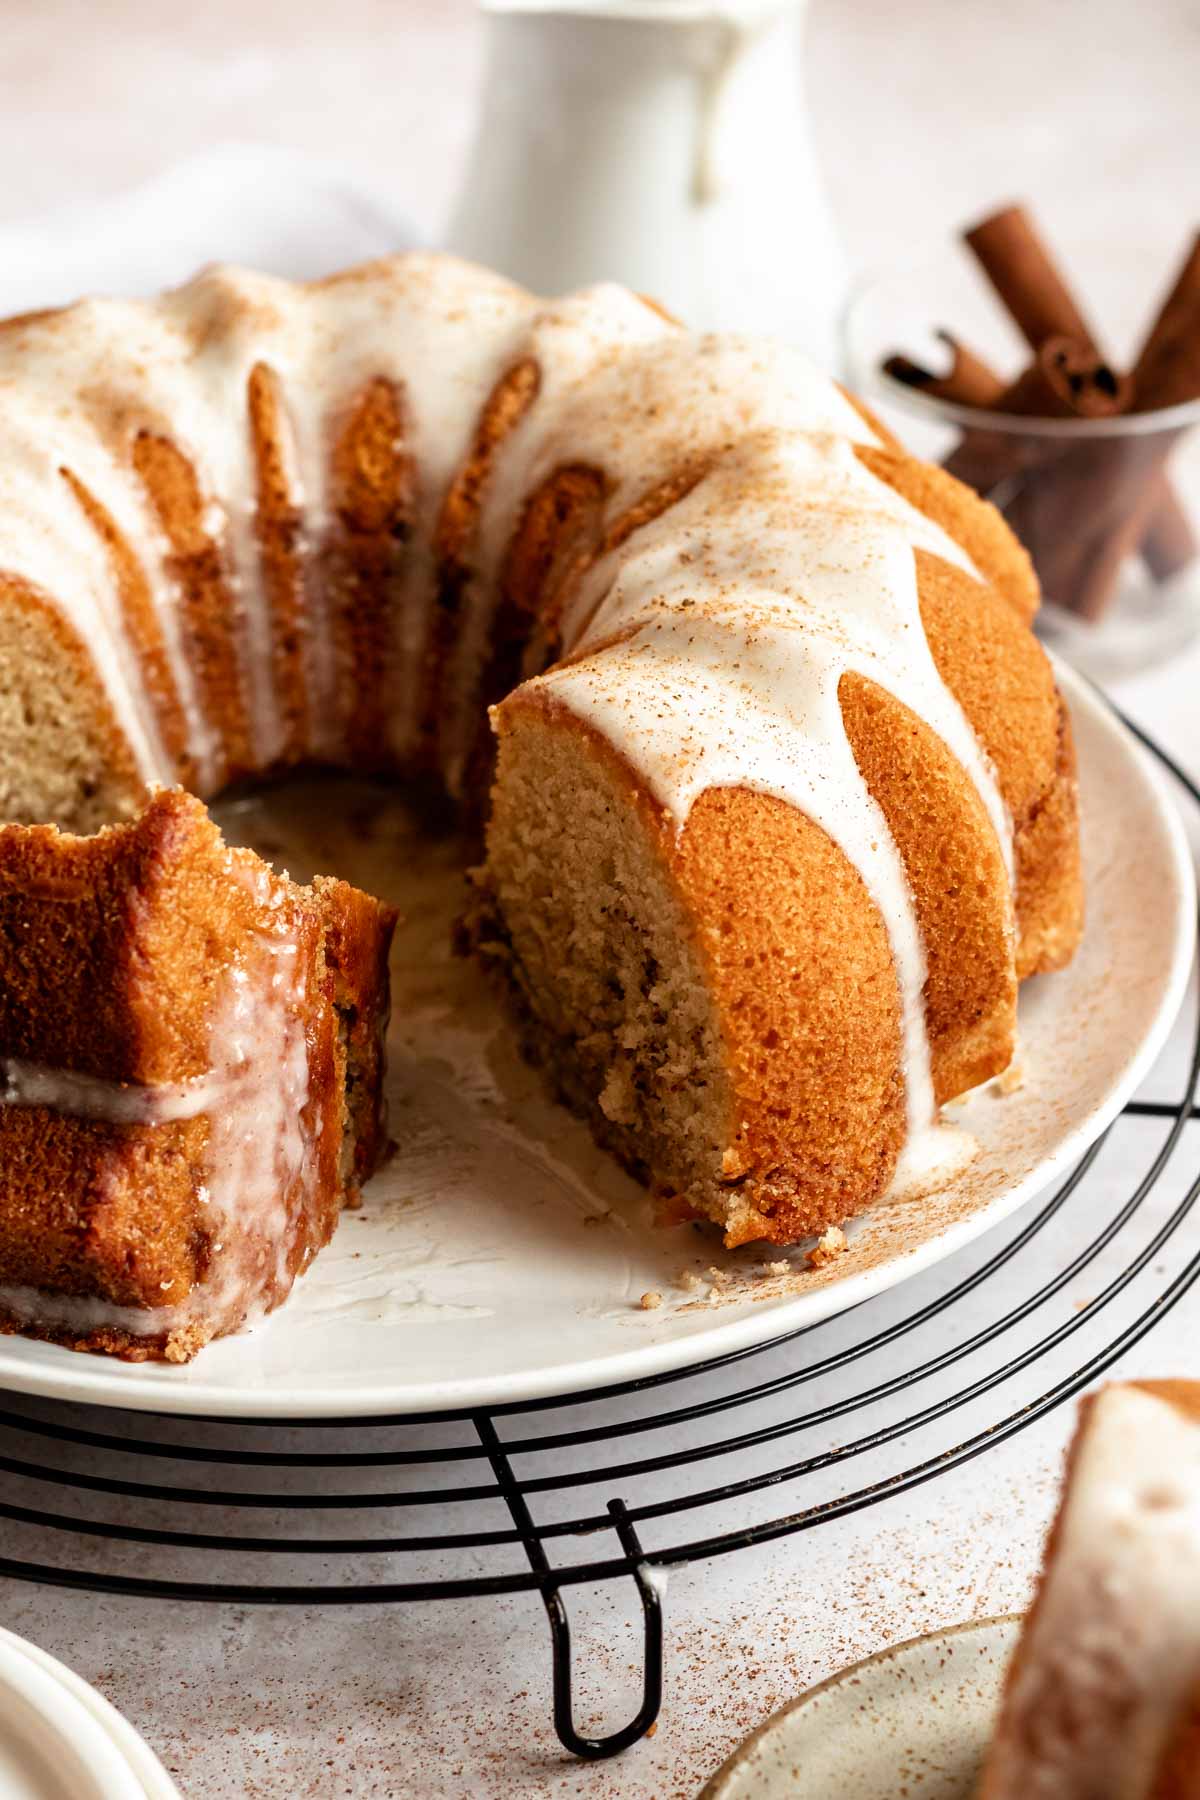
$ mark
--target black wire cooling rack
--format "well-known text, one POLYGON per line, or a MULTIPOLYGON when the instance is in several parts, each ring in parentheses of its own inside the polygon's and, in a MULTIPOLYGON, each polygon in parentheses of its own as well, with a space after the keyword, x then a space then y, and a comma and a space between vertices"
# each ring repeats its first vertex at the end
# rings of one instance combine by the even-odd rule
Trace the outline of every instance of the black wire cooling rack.
MULTIPOLYGON (((549 1615, 555 1728, 566 1749, 583 1758, 611 1757, 634 1743, 656 1719, 662 1697, 664 1590, 669 1569, 827 1524, 930 1481, 1020 1431, 1087 1386, 1143 1337, 1200 1275, 1200 1232, 1190 1218, 1200 1186, 1200 1162, 1189 1139, 1200 1067, 1200 1008, 1165 1075, 1176 1091, 1134 1101, 1056 1191, 942 1265, 837 1319, 693 1370, 550 1402, 435 1415, 292 1423, 175 1419, 13 1399, 0 1412, 0 1516, 6 1523, 0 1576, 137 1598, 295 1606, 398 1603, 537 1590, 549 1615), (568 1590, 622 1580, 634 1582, 645 1623, 641 1705, 623 1729, 591 1737, 576 1726, 568 1590), (1144 1171, 1133 1188, 1119 1170, 1133 1163, 1144 1171)), ((1200 792, 1156 746, 1143 739, 1199 806, 1200 792)))

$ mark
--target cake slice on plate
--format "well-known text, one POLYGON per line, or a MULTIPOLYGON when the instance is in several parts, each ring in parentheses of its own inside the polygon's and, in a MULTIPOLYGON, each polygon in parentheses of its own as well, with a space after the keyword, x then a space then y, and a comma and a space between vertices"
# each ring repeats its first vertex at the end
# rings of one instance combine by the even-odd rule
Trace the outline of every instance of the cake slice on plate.
POLYGON ((999 1726, 984 1772, 978 1800, 1193 1800, 1200 1795, 1200 1383, 1180 1380, 1112 1385, 1085 1400, 1068 1464, 1066 1483, 1039 1586, 1008 1678, 999 1726))
POLYGON ((175 788, 157 793, 135 821, 80 838, 43 825, 0 828, 0 1044, 0 1328, 128 1357, 184 1361, 207 1341, 276 1306, 333 1231, 342 1204, 353 1203, 384 1149, 381 1090, 393 909, 332 878, 303 889, 248 850, 229 848, 199 800, 175 788))

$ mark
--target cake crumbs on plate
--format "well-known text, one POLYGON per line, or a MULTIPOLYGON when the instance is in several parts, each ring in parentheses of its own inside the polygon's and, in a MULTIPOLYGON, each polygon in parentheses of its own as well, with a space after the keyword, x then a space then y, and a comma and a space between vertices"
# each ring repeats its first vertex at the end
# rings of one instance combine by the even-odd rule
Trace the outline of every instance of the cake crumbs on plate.
POLYGON ((1005 1096, 1018 1092, 1023 1088, 1026 1078, 1026 1071, 1023 1062, 1015 1060, 993 1080, 993 1088, 997 1094, 1005 1096))
POLYGON ((684 1269, 677 1277, 677 1285, 689 1292, 699 1292, 705 1285, 703 1278, 693 1270, 684 1269))
POLYGON ((766 1263, 765 1273, 769 1276, 776 1277, 786 1276, 792 1272, 792 1264, 785 1260, 780 1260, 766 1263))
POLYGON ((641 1295, 639 1305, 644 1310, 655 1310, 661 1307, 663 1303, 663 1294, 656 1290, 648 1290, 641 1295))
POLYGON ((828 1228, 820 1238, 817 1244, 807 1255, 807 1261, 810 1268, 821 1268, 845 1252, 847 1245, 846 1235, 842 1229, 836 1225, 828 1228))

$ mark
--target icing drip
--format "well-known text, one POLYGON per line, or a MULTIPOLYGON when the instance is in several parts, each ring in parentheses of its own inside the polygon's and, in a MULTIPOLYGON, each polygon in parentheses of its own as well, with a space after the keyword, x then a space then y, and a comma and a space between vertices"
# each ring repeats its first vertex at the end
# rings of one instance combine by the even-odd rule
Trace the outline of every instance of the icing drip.
MULTIPOLYGON (((548 428, 568 419, 581 394, 588 393, 619 351, 627 356, 636 346, 660 346, 671 330, 663 319, 626 290, 605 283, 548 306, 529 321, 520 354, 533 357, 541 372, 536 410, 504 444, 491 478, 480 528, 479 579, 453 649, 448 695, 452 714, 444 732, 448 750, 446 774, 452 792, 460 789, 462 768, 474 744, 479 724, 478 688, 489 651, 495 599, 494 580, 524 498, 547 472, 548 439, 559 449, 560 432, 548 428)), ((604 446, 611 461, 611 445, 604 446)))
POLYGON ((1100 1793, 1114 1800, 1142 1800, 1159 1791, 1155 1779, 1172 1735, 1200 1693, 1200 1426, 1168 1402, 1131 1385, 1103 1390, 1093 1402, 1070 1470, 1070 1481, 1041 1596, 1026 1632, 985 1789, 990 1800, 1089 1800, 1100 1793))
MULTIPOLYGON (((393 751, 403 759, 414 751, 420 713, 423 658, 433 614, 437 572, 431 546, 441 502, 455 472, 466 458, 476 424, 495 381, 520 355, 525 331, 539 304, 509 282, 449 258, 418 255, 398 258, 304 290, 275 282, 281 314, 288 319, 288 360, 279 363, 291 409, 307 536, 316 541, 330 526, 328 475, 331 429, 341 411, 367 381, 381 375, 401 386, 418 472, 417 510, 391 624, 395 661, 385 705, 393 751), (293 327, 298 321, 304 334, 298 350, 293 327)), ((344 752, 345 722, 329 711, 314 751, 336 756, 344 752)), ((327 642, 314 645, 314 660, 333 666, 327 642)))

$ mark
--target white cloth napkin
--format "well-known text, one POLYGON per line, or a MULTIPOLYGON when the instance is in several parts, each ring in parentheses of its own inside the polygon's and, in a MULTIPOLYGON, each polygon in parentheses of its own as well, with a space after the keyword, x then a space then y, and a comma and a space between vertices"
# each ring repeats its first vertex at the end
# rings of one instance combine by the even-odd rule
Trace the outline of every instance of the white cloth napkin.
POLYGON ((263 146, 227 144, 176 165, 137 188, 109 199, 0 227, 0 315, 68 302, 85 294, 137 295, 180 283, 206 263, 226 260, 292 278, 310 278, 416 242, 413 231, 387 207, 386 200, 339 167, 305 155, 263 146))

